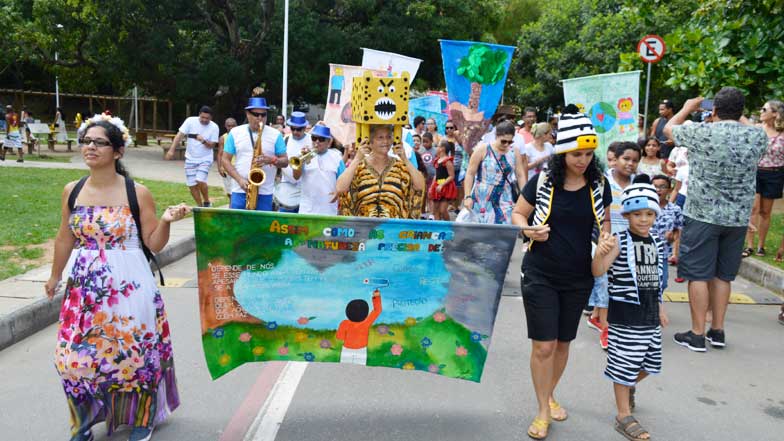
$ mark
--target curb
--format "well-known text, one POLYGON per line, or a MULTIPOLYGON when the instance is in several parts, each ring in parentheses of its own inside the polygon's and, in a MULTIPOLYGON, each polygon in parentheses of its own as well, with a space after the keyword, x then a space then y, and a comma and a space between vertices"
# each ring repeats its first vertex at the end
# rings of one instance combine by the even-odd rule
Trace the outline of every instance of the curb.
POLYGON ((742 260, 738 273, 741 277, 745 278, 754 283, 770 290, 779 295, 784 294, 784 271, 773 266, 750 257, 742 260))
MULTIPOLYGON (((0 318, 0 350, 4 349, 58 321, 64 293, 60 292, 51 300, 44 298, 36 301, 0 318)), ((191 235, 180 239, 165 247, 157 256, 159 263, 162 268, 182 258, 195 250, 195 236, 191 235)))

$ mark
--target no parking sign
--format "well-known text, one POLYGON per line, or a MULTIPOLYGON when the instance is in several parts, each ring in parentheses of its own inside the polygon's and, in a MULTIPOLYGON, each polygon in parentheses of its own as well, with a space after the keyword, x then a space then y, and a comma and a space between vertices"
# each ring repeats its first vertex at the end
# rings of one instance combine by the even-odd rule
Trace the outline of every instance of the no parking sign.
POLYGON ((664 40, 660 36, 651 34, 644 37, 639 42, 637 47, 638 53, 643 62, 650 63, 655 63, 661 60, 666 50, 666 46, 664 40))

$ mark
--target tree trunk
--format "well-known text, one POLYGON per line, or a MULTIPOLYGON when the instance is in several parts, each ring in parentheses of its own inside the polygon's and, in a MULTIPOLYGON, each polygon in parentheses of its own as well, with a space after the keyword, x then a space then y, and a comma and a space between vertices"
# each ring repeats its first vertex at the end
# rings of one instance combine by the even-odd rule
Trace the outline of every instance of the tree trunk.
POLYGON ((471 85, 471 91, 469 99, 468 106, 471 110, 478 111, 482 88, 481 84, 474 81, 471 85))

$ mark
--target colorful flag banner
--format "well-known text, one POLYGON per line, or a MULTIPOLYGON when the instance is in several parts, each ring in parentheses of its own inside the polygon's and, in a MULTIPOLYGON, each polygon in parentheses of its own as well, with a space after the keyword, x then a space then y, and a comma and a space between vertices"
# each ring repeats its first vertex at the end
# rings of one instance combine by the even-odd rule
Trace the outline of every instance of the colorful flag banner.
POLYGON ((413 122, 417 116, 421 116, 426 119, 431 118, 435 119, 439 134, 444 135, 445 133, 445 126, 448 119, 447 115, 441 112, 441 99, 437 96, 425 96, 419 98, 413 99, 409 101, 409 121, 413 122))
POLYGON ((417 72, 422 60, 415 58, 388 52, 380 51, 366 48, 362 48, 363 52, 362 67, 379 70, 387 71, 387 76, 393 76, 404 72, 408 72, 410 76, 410 84, 413 84, 417 72))
POLYGON ((196 208, 194 214, 203 348, 211 377, 216 378, 247 362, 278 360, 343 363, 422 371, 479 382, 488 352, 506 272, 518 231, 514 226, 463 224, 426 221, 298 215, 282 213, 196 208))
POLYGON ((637 126, 640 70, 620 73, 606 74, 563 80, 565 104, 574 104, 591 119, 598 136, 599 144, 596 155, 605 162, 607 147, 614 141, 637 141, 639 134, 637 126))
POLYGON ((477 42, 463 41, 440 40, 443 65, 449 103, 449 115, 465 138, 465 147, 473 148, 485 133, 503 94, 506 79, 515 47, 477 42))
POLYGON ((434 91, 433 90, 426 92, 427 96, 437 96, 440 100, 441 112, 448 115, 449 111, 448 107, 449 103, 448 94, 442 91, 434 91))
POLYGON ((356 127, 352 119, 351 98, 353 78, 362 76, 365 70, 369 70, 379 77, 386 76, 387 72, 383 70, 377 70, 356 66, 337 64, 330 64, 330 76, 328 84, 328 94, 324 117, 324 122, 330 129, 333 136, 344 145, 355 141, 356 127))

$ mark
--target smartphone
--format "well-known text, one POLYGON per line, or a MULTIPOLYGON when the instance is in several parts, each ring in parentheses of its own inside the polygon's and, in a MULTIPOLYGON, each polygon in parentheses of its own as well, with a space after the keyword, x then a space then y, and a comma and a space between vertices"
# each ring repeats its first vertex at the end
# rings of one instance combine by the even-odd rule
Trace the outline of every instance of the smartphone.
POLYGON ((702 110, 707 111, 712 111, 713 109, 713 99, 706 99, 702 101, 701 106, 700 106, 702 110))
POLYGON ((187 137, 192 139, 196 139, 198 135, 199 134, 188 134, 187 137))

